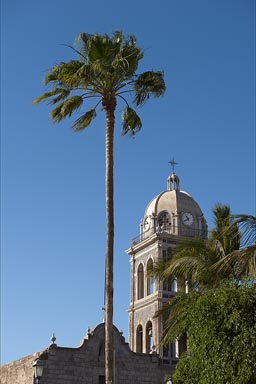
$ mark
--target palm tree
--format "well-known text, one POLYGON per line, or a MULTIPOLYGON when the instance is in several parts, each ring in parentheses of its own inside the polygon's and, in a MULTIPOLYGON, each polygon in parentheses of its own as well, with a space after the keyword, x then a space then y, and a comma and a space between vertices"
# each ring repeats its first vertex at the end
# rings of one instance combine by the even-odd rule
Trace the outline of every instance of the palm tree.
MULTIPOLYGON (((200 287, 200 291, 207 291, 211 288, 220 288, 223 280, 230 280, 232 284, 240 285, 243 279, 250 284, 256 282, 256 217, 249 215, 230 215, 230 211, 229 207, 218 204, 213 209, 216 228, 212 230, 210 239, 188 239, 181 242, 177 245, 174 254, 174 258, 169 262, 157 265, 153 271, 162 280, 175 276, 183 281, 186 280, 193 286, 196 284, 200 287)), ((188 314, 193 308, 196 294, 193 290, 186 294, 181 292, 173 299, 168 302, 160 311, 156 313, 156 316, 165 316, 166 320, 162 337, 160 342, 164 345, 186 333, 189 324, 187 322, 188 314)))
POLYGON ((135 37, 130 35, 126 37, 119 31, 114 31, 113 36, 82 33, 77 37, 78 47, 73 49, 78 55, 78 59, 60 63, 52 68, 46 76, 44 81, 51 89, 34 100, 33 104, 48 99, 50 104, 55 106, 51 113, 52 120, 57 123, 81 110, 84 101, 90 99, 96 99, 95 106, 80 115, 71 126, 75 131, 79 131, 87 127, 96 116, 96 107, 101 104, 106 116, 106 131, 105 138, 106 160, 106 174, 105 178, 106 194, 106 245, 105 268, 105 360, 106 384, 113 383, 113 262, 114 232, 113 155, 115 112, 118 97, 125 102, 122 118, 122 130, 123 134, 131 133, 133 135, 142 128, 142 124, 140 118, 128 102, 124 95, 133 94, 132 102, 136 107, 142 105, 151 97, 158 97, 164 94, 165 86, 162 72, 147 71, 141 74, 136 74, 139 62, 143 57, 143 52, 141 48, 137 47, 135 37))
POLYGON ((242 275, 237 276, 238 268, 234 268, 234 262, 228 262, 227 255, 236 255, 239 250, 240 235, 238 229, 238 223, 231 220, 230 212, 230 206, 217 203, 213 208, 213 212, 215 227, 211 232, 208 239, 197 238, 193 239, 186 239, 180 242, 176 247, 174 251, 174 258, 166 263, 157 265, 154 272, 161 280, 166 279, 171 276, 175 276, 179 279, 188 281, 192 286, 197 285, 202 289, 208 289, 211 287, 218 286, 223 279, 229 279, 238 278, 242 275))

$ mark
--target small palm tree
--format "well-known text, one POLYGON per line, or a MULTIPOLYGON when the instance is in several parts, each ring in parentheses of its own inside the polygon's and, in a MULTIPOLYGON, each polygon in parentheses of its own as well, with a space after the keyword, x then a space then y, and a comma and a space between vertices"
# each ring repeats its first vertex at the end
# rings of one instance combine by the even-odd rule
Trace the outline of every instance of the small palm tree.
POLYGON ((174 253, 174 258, 170 261, 166 263, 158 265, 155 269, 155 273, 161 279, 165 279, 171 276, 175 276, 182 280, 187 280, 192 286, 195 284, 199 285, 201 289, 208 289, 215 286, 218 286, 223 279, 228 279, 239 278, 244 269, 234 267, 234 259, 237 255, 239 251, 240 238, 240 234, 238 226, 238 222, 233 221, 230 212, 230 206, 218 203, 212 208, 215 226, 212 230, 208 239, 194 238, 196 239, 186 239, 180 242, 176 247, 174 253))
POLYGON ((106 244, 105 273, 105 354, 106 384, 113 383, 113 261, 114 233, 113 156, 115 112, 118 98, 125 103, 122 119, 122 128, 123 134, 131 133, 133 135, 142 128, 142 124, 140 118, 128 102, 125 95, 133 94, 132 102, 136 107, 142 105, 151 97, 159 97, 165 93, 165 85, 162 72, 147 71, 141 74, 136 73, 139 62, 143 57, 143 51, 137 46, 135 37, 130 35, 126 37, 119 31, 115 31, 112 37, 105 35, 81 33, 77 39, 78 47, 73 49, 78 55, 78 59, 60 63, 52 68, 45 77, 45 82, 51 89, 33 101, 34 105, 47 98, 54 107, 51 113, 52 121, 57 123, 77 112, 81 112, 84 101, 96 99, 96 103, 92 108, 82 113, 71 126, 76 132, 85 129, 96 116, 96 109, 100 104, 106 115, 106 134, 105 138, 106 156, 106 244))

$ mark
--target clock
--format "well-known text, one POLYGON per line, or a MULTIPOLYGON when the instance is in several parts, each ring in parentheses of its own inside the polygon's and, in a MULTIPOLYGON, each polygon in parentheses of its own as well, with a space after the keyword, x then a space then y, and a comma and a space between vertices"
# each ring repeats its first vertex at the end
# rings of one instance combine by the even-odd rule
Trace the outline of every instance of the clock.
POLYGON ((194 220, 193 215, 191 213, 185 212, 183 213, 182 214, 182 223, 189 226, 193 224, 194 220))
POLYGON ((147 216, 144 221, 144 228, 146 231, 150 228, 151 222, 150 218, 151 217, 147 216))

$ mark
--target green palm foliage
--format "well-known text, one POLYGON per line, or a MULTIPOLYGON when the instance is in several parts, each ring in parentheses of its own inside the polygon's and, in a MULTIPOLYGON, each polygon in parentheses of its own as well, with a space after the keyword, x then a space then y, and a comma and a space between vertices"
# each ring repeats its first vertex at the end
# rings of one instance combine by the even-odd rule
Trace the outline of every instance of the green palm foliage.
POLYGON ((33 101, 34 105, 46 99, 53 108, 50 115, 53 123, 60 123, 63 119, 71 117, 74 113, 78 113, 78 117, 70 126, 76 131, 80 131, 86 128, 96 116, 96 109, 100 104, 106 115, 106 134, 105 138, 106 148, 106 237, 105 278, 105 356, 106 384, 113 383, 113 259, 114 237, 113 166, 113 155, 115 112, 118 99, 122 100, 125 105, 122 118, 122 133, 134 135, 143 127, 141 121, 136 112, 127 101, 126 95, 132 97, 131 103, 136 107, 143 105, 151 97, 159 97, 165 93, 165 85, 162 72, 148 71, 137 75, 138 64, 144 55, 142 49, 137 46, 135 37, 130 35, 126 37, 119 31, 114 31, 113 36, 82 33, 78 35, 76 48, 72 48, 77 55, 78 59, 60 63, 52 68, 45 77, 44 83, 51 89, 33 101), (88 110, 89 101, 94 102, 88 110), (83 110, 85 100, 87 111, 83 110))
POLYGON ((208 289, 215 286, 219 286, 220 282, 224 279, 236 280, 238 281, 243 278, 256 279, 256 217, 248 215, 231 215, 229 206, 218 203, 213 208, 215 227, 210 234, 210 238, 206 239, 187 239, 182 241, 175 247, 173 260, 157 265, 154 269, 154 273, 162 280, 169 279, 172 275, 181 280, 187 280, 192 287, 196 284, 202 289, 208 289))
POLYGON ((233 224, 231 227, 231 213, 229 205, 224 205, 220 203, 216 203, 213 209, 213 215, 215 227, 216 228, 212 229, 210 237, 220 241, 223 247, 226 254, 230 253, 231 251, 239 249, 240 241, 238 229, 237 225, 233 224))
POLYGON ((126 39, 120 31, 115 31, 112 37, 105 35, 91 34, 81 33, 77 38, 78 49, 73 48, 78 55, 78 60, 72 60, 68 62, 63 62, 53 67, 45 77, 44 83, 52 88, 50 91, 45 93, 34 100, 33 105, 45 99, 49 100, 49 104, 55 106, 51 112, 51 117, 54 122, 59 122, 67 117, 71 117, 74 112, 80 111, 85 99, 94 98, 99 99, 92 109, 81 114, 77 120, 72 124, 72 128, 76 131, 86 128, 96 116, 96 109, 100 102, 104 110, 115 107, 117 97, 123 99, 126 105, 123 112, 123 134, 130 133, 135 134, 142 126, 141 120, 135 111, 128 103, 124 95, 130 93, 134 94, 132 102, 136 107, 144 104, 151 97, 158 97, 164 94, 165 88, 165 84, 163 78, 163 72, 148 71, 141 74, 136 73, 139 62, 143 57, 143 51, 136 46, 136 40, 134 36, 128 36, 126 39))
POLYGON ((256 281, 256 217, 249 215, 242 214, 240 215, 230 215, 231 221, 227 230, 228 233, 231 234, 231 241, 235 236, 236 230, 238 227, 240 239, 240 248, 233 250, 224 256, 216 265, 216 269, 222 273, 227 271, 227 269, 232 269, 235 273, 236 279, 248 278, 256 281))
POLYGON ((219 240, 195 238, 197 239, 186 239, 179 243, 175 248, 173 259, 165 263, 159 264, 155 267, 154 272, 161 280, 164 280, 171 276, 174 276, 181 282, 186 280, 190 286, 200 286, 201 290, 209 288, 213 286, 218 286, 221 280, 229 276, 233 272, 229 269, 221 271, 212 268, 216 263, 223 259, 225 253, 222 245, 219 240))

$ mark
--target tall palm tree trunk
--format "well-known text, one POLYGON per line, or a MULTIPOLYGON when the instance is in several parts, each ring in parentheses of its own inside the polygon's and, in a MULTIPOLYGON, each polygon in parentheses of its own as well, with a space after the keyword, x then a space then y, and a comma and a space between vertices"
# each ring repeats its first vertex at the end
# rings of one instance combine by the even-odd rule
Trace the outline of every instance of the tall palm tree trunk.
POLYGON ((114 114, 116 103, 116 98, 112 98, 106 103, 103 102, 103 107, 106 113, 106 178, 105 182, 106 194, 106 249, 105 272, 105 370, 106 384, 112 384, 114 376, 113 355, 114 355, 113 324, 113 268, 114 236, 114 179, 113 175, 114 161, 114 125, 115 119, 114 114))
MULTIPOLYGON (((79 47, 73 50, 79 54, 79 60, 72 60, 58 64, 51 69, 45 77, 45 85, 51 86, 51 90, 41 95, 33 101, 33 105, 47 99, 54 105, 51 115, 52 122, 59 122, 77 112, 86 100, 92 97, 101 98, 102 106, 106 116, 106 251, 105 274, 105 375, 107 384, 114 384, 114 375, 113 304, 114 219, 113 172, 113 153, 116 98, 121 98, 126 104, 123 113, 123 124, 122 128, 123 134, 131 133, 133 135, 141 129, 142 125, 140 118, 122 95, 126 91, 133 94, 132 102, 136 107, 141 106, 151 97, 161 97, 165 91, 165 85, 162 72, 148 71, 140 74, 136 73, 139 62, 144 57, 143 50, 136 46, 136 40, 134 36, 130 35, 126 38, 121 31, 114 31, 113 37, 106 35, 80 33, 78 37, 79 47)), ((85 129, 96 116, 96 109, 99 104, 97 100, 95 107, 80 115, 71 126, 76 132, 85 129)))

